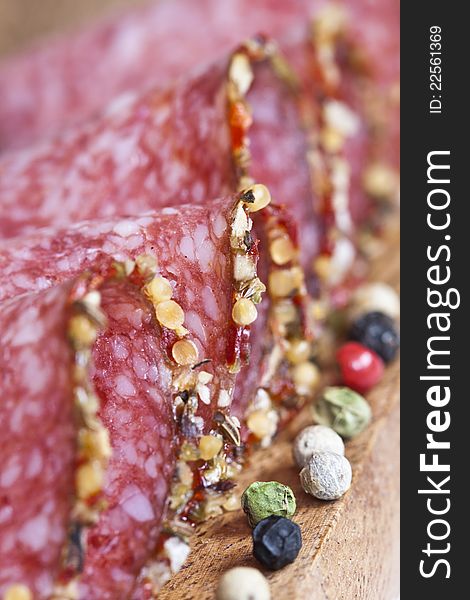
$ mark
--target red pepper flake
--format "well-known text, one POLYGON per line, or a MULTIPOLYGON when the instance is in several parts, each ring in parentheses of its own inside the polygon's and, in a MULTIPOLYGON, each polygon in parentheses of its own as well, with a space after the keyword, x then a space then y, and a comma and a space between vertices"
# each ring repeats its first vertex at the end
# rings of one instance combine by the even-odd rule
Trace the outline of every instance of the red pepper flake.
POLYGON ((244 102, 239 101, 231 104, 229 108, 229 121, 232 143, 232 147, 235 151, 241 148, 245 145, 245 134, 251 125, 253 120, 248 108, 244 102))

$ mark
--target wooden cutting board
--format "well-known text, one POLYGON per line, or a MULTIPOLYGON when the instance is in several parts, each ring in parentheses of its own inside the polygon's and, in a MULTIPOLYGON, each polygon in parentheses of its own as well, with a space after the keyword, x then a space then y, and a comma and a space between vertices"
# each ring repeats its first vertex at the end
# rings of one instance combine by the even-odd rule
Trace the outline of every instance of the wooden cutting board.
MULTIPOLYGON (((263 571, 271 585, 273 600, 295 599, 328 600, 399 600, 399 361, 388 367, 383 381, 368 396, 373 412, 373 421, 366 431, 346 445, 346 455, 352 464, 353 482, 351 489, 342 499, 334 502, 323 502, 306 495, 300 486, 297 469, 291 455, 293 438, 303 427, 314 422, 307 407, 270 448, 255 452, 250 465, 239 477, 237 489, 241 492, 254 480, 276 480, 291 486, 296 496, 298 509, 294 519, 302 529, 303 547, 296 561, 278 572, 263 571)), ((242 509, 214 518, 197 528, 191 542, 191 553, 184 567, 162 590, 160 600, 213 600, 218 579, 223 572, 234 566, 260 566, 252 556, 251 530, 242 509)), ((370 279, 387 282, 399 289, 399 261, 398 234, 395 229, 373 267, 370 279)))

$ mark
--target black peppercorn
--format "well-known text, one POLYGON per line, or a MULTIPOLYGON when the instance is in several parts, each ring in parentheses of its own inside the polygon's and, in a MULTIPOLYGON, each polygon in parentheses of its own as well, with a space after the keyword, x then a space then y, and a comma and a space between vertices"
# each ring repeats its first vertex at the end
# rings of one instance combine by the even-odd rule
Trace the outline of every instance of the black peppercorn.
POLYGON ((256 559, 266 568, 272 570, 277 570, 294 561, 298 554, 302 545, 301 531, 298 525, 289 519, 277 516, 271 516, 260 521, 252 531, 253 541, 253 553, 256 559))
POLYGON ((394 322, 389 316, 379 312, 369 312, 357 319, 352 326, 349 335, 350 339, 355 340, 374 351, 386 362, 390 362, 396 355, 399 347, 399 335, 396 330, 394 322))

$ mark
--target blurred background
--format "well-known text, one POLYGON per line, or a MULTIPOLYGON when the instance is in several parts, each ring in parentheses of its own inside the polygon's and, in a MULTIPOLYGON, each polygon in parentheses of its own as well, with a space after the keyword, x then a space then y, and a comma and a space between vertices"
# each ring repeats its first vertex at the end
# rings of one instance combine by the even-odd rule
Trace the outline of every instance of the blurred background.
POLYGON ((32 41, 54 31, 63 30, 70 27, 74 28, 80 24, 92 19, 98 15, 105 14, 110 11, 130 6, 136 6, 148 3, 148 0, 0 0, 0 58, 20 49, 32 41))

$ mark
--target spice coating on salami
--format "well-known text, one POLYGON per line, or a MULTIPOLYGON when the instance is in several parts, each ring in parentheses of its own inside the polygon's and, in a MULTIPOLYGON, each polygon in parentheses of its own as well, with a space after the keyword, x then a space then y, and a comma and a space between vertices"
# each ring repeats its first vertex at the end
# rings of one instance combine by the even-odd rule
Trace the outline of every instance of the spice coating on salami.
POLYGON ((268 182, 275 203, 289 207, 299 230, 299 243, 302 248, 301 262, 305 269, 309 272, 313 259, 318 253, 320 220, 315 212, 315 207, 318 202, 313 193, 307 162, 307 142, 305 133, 302 128, 295 95, 277 78, 268 64, 255 66, 255 79, 247 97, 253 113, 253 123, 249 131, 251 158, 249 173, 256 180, 268 182))
MULTIPOLYGON (((212 201, 211 213, 204 206, 186 206, 164 209, 159 212, 133 218, 98 220, 66 230, 50 231, 0 244, 0 263, 4 269, 1 277, 0 286, 4 298, 52 285, 77 275, 96 264, 109 265, 114 261, 125 262, 130 270, 138 269, 145 257, 153 257, 155 273, 166 279, 171 287, 172 300, 183 310, 183 326, 188 331, 189 339, 196 345, 199 361, 205 361, 204 369, 215 376, 213 391, 208 404, 215 404, 222 388, 231 396, 232 376, 227 376, 226 367, 233 353, 231 346, 235 342, 225 334, 231 323, 232 300, 232 263, 230 243, 233 203, 232 197, 212 201)), ((179 338, 175 331, 162 326, 166 354, 171 357, 173 345, 179 338)), ((202 415, 209 414, 206 402, 201 402, 199 410, 202 415)))

